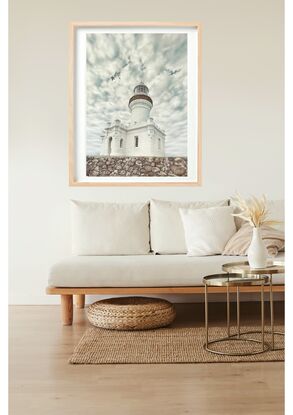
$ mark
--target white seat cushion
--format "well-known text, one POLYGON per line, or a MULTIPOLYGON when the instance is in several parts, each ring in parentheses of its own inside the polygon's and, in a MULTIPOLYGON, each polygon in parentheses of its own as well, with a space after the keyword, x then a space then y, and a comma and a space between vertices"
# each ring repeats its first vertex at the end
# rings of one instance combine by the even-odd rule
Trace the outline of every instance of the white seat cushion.
MULTIPOLYGON (((247 260, 247 257, 235 256, 225 256, 219 255, 204 257, 189 257, 186 255, 153 255, 132 256, 78 256, 68 258, 54 265, 51 269, 49 279, 49 286, 66 287, 145 287, 180 286, 198 286, 202 285, 202 278, 206 275, 222 272, 221 268, 224 263, 235 261, 247 260)), ((284 277, 282 274, 274 276, 273 280, 275 284, 284 284, 284 277)), ((280 254, 276 257, 280 260, 284 258, 284 254, 280 254)))

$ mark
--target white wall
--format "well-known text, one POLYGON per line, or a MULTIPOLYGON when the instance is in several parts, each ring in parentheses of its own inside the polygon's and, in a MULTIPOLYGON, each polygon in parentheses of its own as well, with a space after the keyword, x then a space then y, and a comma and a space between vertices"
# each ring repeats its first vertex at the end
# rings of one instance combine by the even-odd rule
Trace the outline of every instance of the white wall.
POLYGON ((16 304, 33 303, 38 304, 58 302, 57 298, 45 296, 48 267, 54 262, 70 254, 69 211, 69 199, 112 201, 141 201, 152 197, 179 200, 210 200, 231 196, 236 189, 244 193, 258 194, 264 192, 272 199, 283 199, 283 2, 279 0, 176 0, 149 0, 143 9, 137 0, 104 1, 98 0, 10 0, 10 190, 10 302, 16 304), (202 187, 136 187, 70 188, 68 184, 67 129, 68 23, 73 20, 77 21, 96 20, 125 21, 198 21, 202 23, 202 45, 203 183, 202 187))

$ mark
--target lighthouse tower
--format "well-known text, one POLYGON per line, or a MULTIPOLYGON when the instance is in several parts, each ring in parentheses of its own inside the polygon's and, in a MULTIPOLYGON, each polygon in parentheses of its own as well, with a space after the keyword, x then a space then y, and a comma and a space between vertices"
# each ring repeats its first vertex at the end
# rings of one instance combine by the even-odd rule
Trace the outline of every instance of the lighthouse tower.
POLYGON ((133 90, 134 94, 129 100, 129 108, 131 112, 131 124, 133 125, 144 122, 147 122, 150 116, 150 112, 153 106, 153 102, 149 94, 149 90, 147 86, 141 81, 133 90))
POLYGON ((101 156, 150 157, 165 157, 165 132, 161 129, 158 126, 150 116, 150 113, 153 107, 153 102, 150 96, 148 87, 141 81, 133 90, 133 94, 130 98, 128 104, 131 115, 130 124, 122 124, 118 118, 113 122, 109 122, 102 139, 101 156))

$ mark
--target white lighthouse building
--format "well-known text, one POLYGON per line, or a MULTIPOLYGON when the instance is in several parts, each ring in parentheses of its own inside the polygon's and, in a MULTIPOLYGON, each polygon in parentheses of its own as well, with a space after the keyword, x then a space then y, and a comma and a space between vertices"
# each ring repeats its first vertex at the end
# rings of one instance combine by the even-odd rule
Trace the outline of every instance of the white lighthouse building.
POLYGON ((131 118, 130 123, 125 125, 118 119, 113 122, 109 122, 108 126, 105 130, 105 135, 102 140, 101 155, 106 156, 134 156, 161 157, 165 157, 165 134, 163 130, 158 127, 150 116, 150 113, 153 106, 153 102, 150 96, 148 87, 141 81, 134 89, 133 94, 129 101, 128 105, 131 113, 131 118))

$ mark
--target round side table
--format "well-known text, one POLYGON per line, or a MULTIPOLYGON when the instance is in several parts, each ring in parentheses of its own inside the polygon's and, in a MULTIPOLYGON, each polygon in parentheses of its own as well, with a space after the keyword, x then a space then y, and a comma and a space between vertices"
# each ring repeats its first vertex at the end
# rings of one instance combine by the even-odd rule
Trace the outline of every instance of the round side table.
POLYGON ((242 278, 238 274, 231 273, 227 274, 215 274, 203 277, 203 283, 205 287, 205 319, 206 341, 204 345, 204 349, 214 354, 236 356, 245 356, 257 354, 267 351, 270 347, 264 340, 264 285, 270 280, 266 275, 250 278, 242 278), (249 338, 241 338, 240 319, 240 302, 239 287, 244 286, 256 286, 256 285, 261 287, 261 340, 249 338), (227 299, 227 336, 225 337, 209 340, 208 302, 208 287, 226 287, 227 299), (260 350, 255 351, 237 352, 230 352, 212 349, 211 345, 215 343, 226 342, 230 341, 244 341, 250 343, 260 343, 260 350), (230 318, 230 287, 236 287, 237 299, 237 334, 231 335, 230 318))
MULTIPOLYGON (((284 332, 279 332, 274 330, 274 311, 273 288, 273 276, 285 273, 285 266, 283 261, 279 261, 275 260, 270 262, 272 263, 265 268, 258 269, 254 269, 250 267, 248 261, 235 262, 227 263, 222 266, 222 270, 229 274, 231 273, 241 275, 241 278, 245 279, 250 278, 258 278, 265 275, 268 276, 269 280, 268 282, 270 287, 269 290, 270 305, 270 309, 271 331, 270 329, 271 337, 271 350, 284 350, 284 348, 275 348, 275 335, 279 335, 284 336, 284 332)), ((248 333, 253 333, 252 331, 248 333)))

